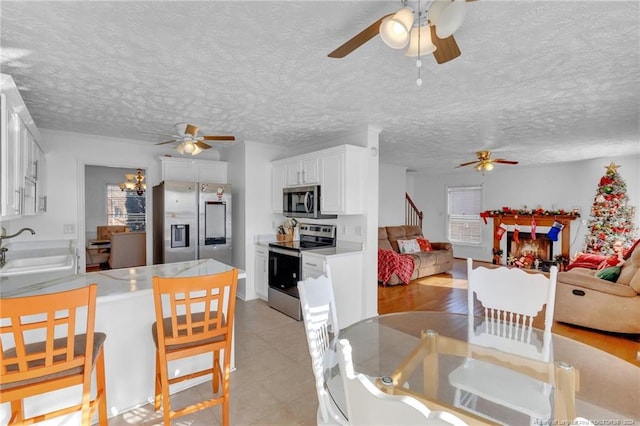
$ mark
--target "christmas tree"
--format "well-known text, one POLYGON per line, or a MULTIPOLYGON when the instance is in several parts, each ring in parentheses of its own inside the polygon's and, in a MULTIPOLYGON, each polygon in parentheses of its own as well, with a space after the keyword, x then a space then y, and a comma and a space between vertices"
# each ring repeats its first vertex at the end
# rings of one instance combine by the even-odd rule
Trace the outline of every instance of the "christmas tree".
POLYGON ((589 234, 587 234, 585 252, 608 255, 613 253, 613 243, 619 239, 627 249, 637 237, 637 229, 633 224, 635 210, 634 206, 629 205, 626 184, 617 171, 619 166, 612 162, 606 169, 606 173, 600 180, 591 211, 591 215, 588 225, 589 234))

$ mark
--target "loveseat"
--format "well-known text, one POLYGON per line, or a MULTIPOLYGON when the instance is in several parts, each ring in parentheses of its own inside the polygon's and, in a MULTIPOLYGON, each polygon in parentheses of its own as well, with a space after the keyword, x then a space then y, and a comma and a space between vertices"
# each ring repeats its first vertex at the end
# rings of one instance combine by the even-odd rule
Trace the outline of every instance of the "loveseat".
MULTIPOLYGON (((409 254, 404 254, 401 256, 410 256, 413 260, 414 265, 411 280, 418 278, 446 272, 452 269, 453 265, 453 252, 452 245, 447 242, 429 242, 432 248, 432 251, 421 251, 409 254)), ((404 225, 402 226, 390 226, 378 228, 378 250, 391 250, 396 253, 400 253, 398 242, 400 240, 410 240, 420 238, 424 238, 420 226, 404 225)), ((391 285, 404 283, 394 272, 384 284, 391 285)))
POLYGON ((554 320, 594 329, 611 332, 635 334, 640 333, 640 245, 636 245, 630 253, 621 268, 620 274, 615 282, 610 281, 596 277, 598 270, 579 267, 575 267, 565 272, 558 272, 554 320))

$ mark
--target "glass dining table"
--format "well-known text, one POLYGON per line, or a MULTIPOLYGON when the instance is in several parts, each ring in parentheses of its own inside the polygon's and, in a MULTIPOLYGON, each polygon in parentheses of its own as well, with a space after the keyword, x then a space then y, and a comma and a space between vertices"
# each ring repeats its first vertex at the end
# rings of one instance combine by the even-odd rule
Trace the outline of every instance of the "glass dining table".
POLYGON ((516 352, 494 345, 481 346, 476 338, 487 322, 484 318, 441 312, 412 311, 378 316, 360 321, 342 330, 325 354, 323 362, 326 389, 338 409, 348 418, 348 414, 336 349, 337 339, 347 339, 351 345, 354 371, 363 374, 385 393, 411 395, 423 402, 429 409, 451 411, 470 424, 566 424, 575 417, 590 419, 594 424, 621 425, 640 425, 640 367, 598 349, 568 338, 534 329, 531 333, 517 338, 526 341, 540 357, 533 359, 525 352, 516 352), (529 410, 528 406, 541 407, 541 411, 529 410))

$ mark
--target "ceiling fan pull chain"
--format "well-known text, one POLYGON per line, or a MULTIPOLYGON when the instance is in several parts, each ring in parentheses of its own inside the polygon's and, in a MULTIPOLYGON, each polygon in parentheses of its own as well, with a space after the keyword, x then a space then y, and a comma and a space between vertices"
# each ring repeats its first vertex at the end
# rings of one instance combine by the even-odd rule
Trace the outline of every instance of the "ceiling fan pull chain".
MULTIPOLYGON (((421 59, 421 31, 417 30, 418 40, 418 44, 416 65, 418 72, 418 77, 416 81, 417 86, 422 86, 421 71, 422 62, 421 59)), ((419 27, 421 23, 420 16, 422 13, 420 6, 420 0, 418 0, 418 15, 417 22, 419 27)))

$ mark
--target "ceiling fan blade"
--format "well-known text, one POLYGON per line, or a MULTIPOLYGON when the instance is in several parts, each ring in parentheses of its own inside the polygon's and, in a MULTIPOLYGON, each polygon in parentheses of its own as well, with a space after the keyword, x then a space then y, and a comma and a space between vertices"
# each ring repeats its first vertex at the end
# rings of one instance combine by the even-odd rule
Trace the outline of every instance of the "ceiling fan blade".
POLYGON ((171 140, 158 143, 154 144, 156 145, 160 145, 167 144, 171 143, 176 142, 179 140, 177 139, 173 139, 171 140))
POLYGON ((236 137, 232 136, 220 135, 207 135, 202 137, 205 140, 226 141, 234 141, 236 137))
POLYGON ((435 27, 436 26, 430 25, 432 43, 437 47, 433 54, 438 64, 442 64, 452 60, 461 55, 461 52, 453 36, 452 35, 444 39, 437 38, 435 27))
POLYGON ((366 28, 329 54, 328 57, 335 58, 343 58, 364 44, 379 33, 380 26, 383 20, 389 16, 393 15, 393 13, 384 16, 379 19, 366 28))
POLYGON ((203 149, 207 149, 212 148, 212 146, 201 141, 198 141, 194 143, 200 148, 203 149))
POLYGON ((502 159, 493 159, 492 161, 496 163, 509 164, 518 164, 518 161, 514 161, 502 159))
POLYGON ((473 161, 469 162, 463 163, 455 167, 456 168, 457 168, 470 165, 477 163, 480 163, 480 161, 473 161))
POLYGON ((191 124, 187 124, 185 130, 185 134, 188 134, 194 137, 195 137, 199 129, 198 127, 191 124))
POLYGON ((155 135, 168 136, 176 138, 180 137, 179 135, 167 133, 158 132, 154 132, 144 131, 138 130, 139 133, 141 133, 155 135))

